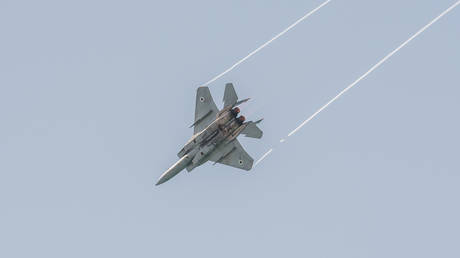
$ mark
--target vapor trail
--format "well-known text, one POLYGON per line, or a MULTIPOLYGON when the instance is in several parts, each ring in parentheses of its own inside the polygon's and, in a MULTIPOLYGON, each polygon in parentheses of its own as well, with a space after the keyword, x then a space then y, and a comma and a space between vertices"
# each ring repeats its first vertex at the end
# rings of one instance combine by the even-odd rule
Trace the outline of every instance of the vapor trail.
POLYGON ((250 53, 245 57, 240 60, 234 64, 229 68, 223 72, 213 78, 204 84, 204 86, 206 86, 213 82, 232 70, 243 62, 262 49, 281 36, 297 25, 299 23, 307 18, 316 12, 331 1, 332 0, 326 0, 326 1, 299 19, 284 30, 268 41, 250 53))
POLYGON ((376 69, 396 53, 414 39, 445 15, 448 13, 460 4, 460 0, 459 0, 426 25, 398 47, 386 56, 365 73, 355 81, 344 89, 337 95, 324 105, 306 120, 299 125, 299 126, 287 135, 290 136, 297 132, 299 130, 316 116, 323 110, 349 90, 357 84, 363 79, 376 69))
POLYGON ((265 153, 260 159, 255 162, 254 167, 269 155, 273 150, 274 149, 271 149, 265 153))

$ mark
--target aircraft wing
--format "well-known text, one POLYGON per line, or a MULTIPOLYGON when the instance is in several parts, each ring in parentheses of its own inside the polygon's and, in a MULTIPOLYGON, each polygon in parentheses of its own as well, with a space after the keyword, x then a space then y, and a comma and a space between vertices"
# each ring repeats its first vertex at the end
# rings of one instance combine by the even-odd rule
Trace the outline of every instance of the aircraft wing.
POLYGON ((219 163, 230 166, 245 170, 250 170, 253 165, 253 158, 246 152, 237 139, 236 139, 231 142, 223 146, 218 147, 211 155, 209 160, 216 162, 214 163, 219 163))
POLYGON ((199 87, 197 90, 196 98, 195 117, 195 121, 193 125, 194 127, 194 134, 198 133, 204 129, 216 119, 216 114, 218 113, 218 109, 215 104, 212 97, 208 87, 199 87))

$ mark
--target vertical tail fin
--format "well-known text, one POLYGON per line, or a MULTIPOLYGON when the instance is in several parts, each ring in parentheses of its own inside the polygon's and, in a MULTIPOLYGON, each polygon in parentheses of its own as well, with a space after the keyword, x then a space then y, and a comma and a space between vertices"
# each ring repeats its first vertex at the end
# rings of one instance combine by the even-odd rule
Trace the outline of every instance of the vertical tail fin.
POLYGON ((232 83, 227 83, 225 87, 224 98, 223 96, 224 107, 231 106, 232 106, 237 103, 238 99, 238 98, 232 83))

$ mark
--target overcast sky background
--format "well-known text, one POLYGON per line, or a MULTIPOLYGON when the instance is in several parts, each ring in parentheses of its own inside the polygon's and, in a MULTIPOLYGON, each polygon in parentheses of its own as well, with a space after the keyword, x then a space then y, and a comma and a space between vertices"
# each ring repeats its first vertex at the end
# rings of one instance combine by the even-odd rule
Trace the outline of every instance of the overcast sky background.
POLYGON ((210 1, 25 1, 1 0, 0 9, 0 257, 452 257, 460 257, 460 166, 459 162, 460 8, 451 12, 281 145, 279 140, 378 61, 452 4, 455 0, 362 0, 334 1, 230 73, 209 86, 216 102, 220 107, 225 83, 233 82, 241 98, 252 97, 251 103, 241 107, 249 119, 265 118, 261 126, 265 134, 261 141, 248 138, 240 140, 255 160, 275 145, 275 151, 249 174, 230 167, 207 164, 189 173, 184 172, 159 187, 153 187, 159 176, 178 159, 176 154, 191 135, 196 88, 227 68, 323 1, 210 1))

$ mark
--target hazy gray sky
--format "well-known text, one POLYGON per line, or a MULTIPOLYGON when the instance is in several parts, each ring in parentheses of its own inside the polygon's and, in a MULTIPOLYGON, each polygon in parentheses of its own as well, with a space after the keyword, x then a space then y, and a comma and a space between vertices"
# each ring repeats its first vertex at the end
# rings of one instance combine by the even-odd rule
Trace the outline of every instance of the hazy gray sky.
POLYGON ((219 106, 225 82, 233 82, 241 98, 252 97, 251 103, 242 106, 242 112, 252 119, 265 118, 261 126, 265 133, 263 140, 241 139, 242 143, 255 159, 275 145, 275 151, 255 169, 248 173, 224 166, 207 164, 189 173, 184 172, 158 188, 153 186, 157 179, 177 158, 176 154, 191 135, 196 88, 224 70, 323 1, 311 1, 14 1, 2 0, 0 8, 0 257, 391 257, 460 257, 460 207, 459 122, 460 9, 454 10, 406 47, 283 144, 277 142, 326 102, 455 1, 441 0, 334 1, 209 87, 219 106))

